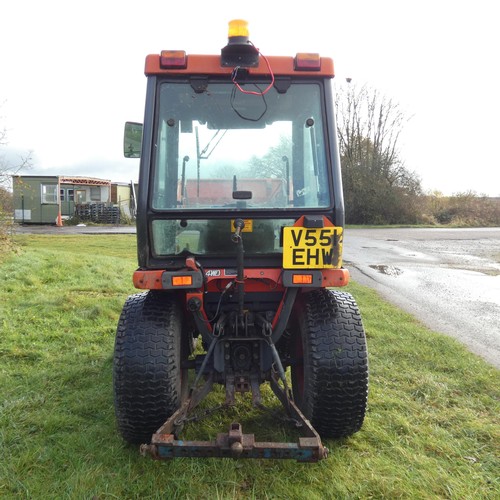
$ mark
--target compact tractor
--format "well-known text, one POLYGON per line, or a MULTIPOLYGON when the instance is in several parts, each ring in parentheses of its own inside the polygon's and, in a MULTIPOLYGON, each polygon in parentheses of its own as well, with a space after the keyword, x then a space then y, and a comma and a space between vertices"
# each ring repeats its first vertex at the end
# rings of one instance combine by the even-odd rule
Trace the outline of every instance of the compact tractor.
POLYGON ((125 125, 124 152, 126 157, 140 157, 137 220, 138 267, 133 276, 134 287, 144 290, 127 298, 117 328, 114 358, 114 398, 118 430, 127 442, 141 444, 142 453, 160 459, 179 457, 288 458, 313 462, 326 457, 328 452, 321 439, 348 436, 362 428, 367 401, 368 367, 365 335, 358 307, 350 294, 336 289, 348 285, 349 273, 342 266, 344 208, 331 83, 334 76, 333 60, 311 53, 299 53, 294 57, 267 57, 249 41, 247 22, 230 21, 228 42, 219 55, 193 55, 174 49, 146 57, 147 89, 143 124, 129 122, 125 125), (263 407, 263 385, 267 383, 283 407, 282 411, 301 432, 296 442, 268 442, 256 440, 255 434, 244 434, 241 422, 229 422, 229 429, 212 440, 190 441, 179 438, 184 425, 193 419, 216 384, 222 385, 223 407, 232 407, 247 392, 254 406, 263 407))

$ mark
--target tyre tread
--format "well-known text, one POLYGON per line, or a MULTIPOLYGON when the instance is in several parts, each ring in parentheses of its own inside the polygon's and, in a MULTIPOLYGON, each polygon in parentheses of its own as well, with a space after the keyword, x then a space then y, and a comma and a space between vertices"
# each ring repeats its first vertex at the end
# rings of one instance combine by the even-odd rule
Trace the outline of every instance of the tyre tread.
POLYGON ((181 324, 178 304, 170 295, 146 292, 130 296, 125 303, 118 325, 115 344, 113 376, 115 412, 119 431, 124 439, 131 443, 150 442, 151 436, 180 405, 180 346, 181 324))
POLYGON ((308 367, 308 381, 304 398, 304 411, 320 434, 325 437, 343 437, 353 434, 361 428, 366 411, 368 390, 368 360, 365 333, 358 307, 354 299, 349 293, 324 289, 308 293, 303 316, 303 329, 310 345, 304 351, 308 359, 303 359, 304 367, 308 367))

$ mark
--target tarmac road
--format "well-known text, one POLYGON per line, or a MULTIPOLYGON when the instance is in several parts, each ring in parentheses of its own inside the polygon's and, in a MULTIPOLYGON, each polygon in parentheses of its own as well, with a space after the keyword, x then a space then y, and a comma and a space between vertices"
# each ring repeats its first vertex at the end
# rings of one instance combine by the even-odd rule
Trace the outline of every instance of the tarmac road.
POLYGON ((387 229, 346 229, 344 239, 344 265, 349 269, 353 280, 377 290, 384 298, 415 316, 428 327, 456 338, 493 365, 500 369, 500 228, 444 229, 391 228, 387 229))

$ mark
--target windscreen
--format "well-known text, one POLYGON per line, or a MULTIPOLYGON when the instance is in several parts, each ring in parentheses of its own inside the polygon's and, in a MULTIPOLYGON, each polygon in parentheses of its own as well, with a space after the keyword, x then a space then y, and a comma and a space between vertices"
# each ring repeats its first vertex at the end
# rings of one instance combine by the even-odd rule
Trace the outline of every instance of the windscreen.
POLYGON ((318 83, 293 83, 285 90, 278 92, 275 87, 263 94, 259 85, 247 84, 242 87, 247 93, 241 91, 231 82, 208 82, 201 88, 188 82, 166 82, 159 85, 157 112, 153 183, 151 198, 152 208, 156 210, 211 210, 256 210, 310 208, 322 208, 331 205, 321 103, 322 86, 318 83))

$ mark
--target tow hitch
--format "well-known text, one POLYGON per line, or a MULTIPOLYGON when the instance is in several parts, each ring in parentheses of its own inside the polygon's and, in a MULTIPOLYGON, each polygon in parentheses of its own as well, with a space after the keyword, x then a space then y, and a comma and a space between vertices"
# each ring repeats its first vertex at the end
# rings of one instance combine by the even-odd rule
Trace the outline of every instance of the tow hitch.
POLYGON ((290 420, 295 423, 295 427, 301 431, 302 436, 298 438, 297 442, 260 442, 255 440, 254 434, 244 434, 242 426, 239 422, 232 422, 227 433, 219 433, 216 439, 211 441, 190 441, 175 438, 178 433, 188 419, 189 415, 211 390, 212 382, 210 377, 200 389, 194 391, 177 412, 172 415, 152 437, 151 444, 142 444, 140 450, 143 456, 149 455, 156 460, 184 457, 202 457, 235 458, 294 459, 300 462, 315 462, 328 457, 328 449, 322 443, 319 435, 286 392, 278 383, 277 376, 273 376, 270 384, 273 391, 284 405, 290 420))

